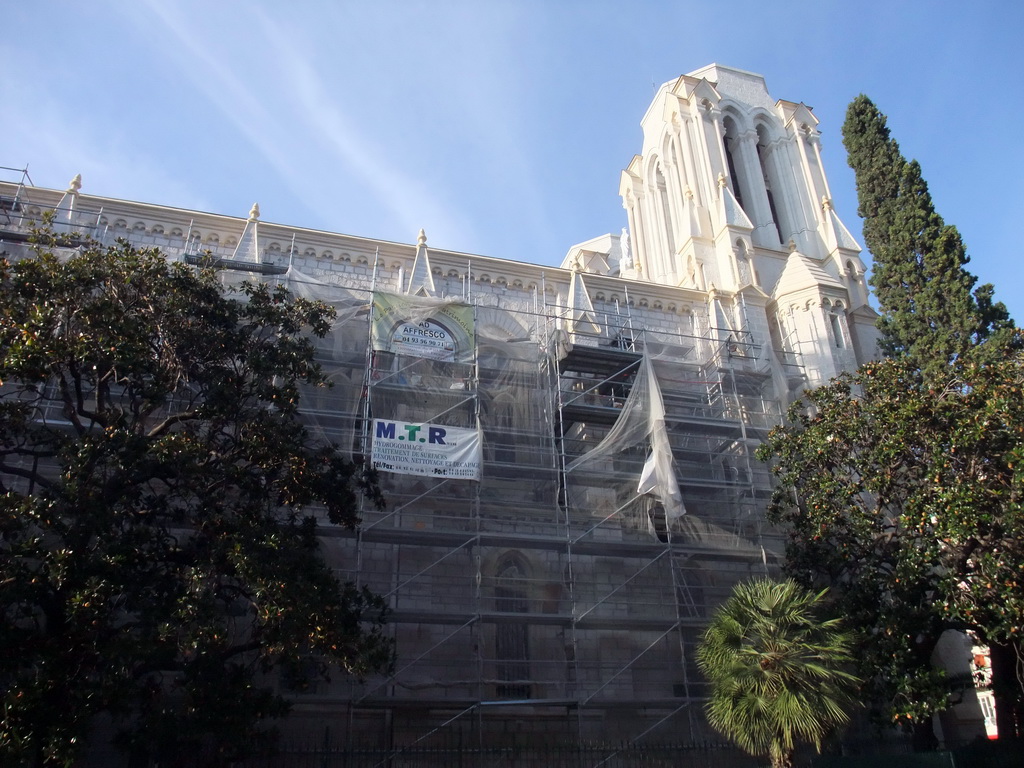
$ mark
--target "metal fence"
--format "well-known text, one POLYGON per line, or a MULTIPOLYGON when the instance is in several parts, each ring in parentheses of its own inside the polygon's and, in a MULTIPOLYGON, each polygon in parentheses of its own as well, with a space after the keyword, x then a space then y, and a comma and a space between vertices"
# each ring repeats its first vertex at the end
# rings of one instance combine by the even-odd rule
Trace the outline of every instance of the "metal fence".
POLYGON ((383 749, 379 748, 334 747, 323 745, 285 745, 274 755, 236 765, 246 768, 671 768, 758 768, 766 763, 744 753, 730 744, 703 742, 671 744, 613 744, 482 747, 412 748, 383 749))
MULTIPOLYGON (((456 742, 433 747, 393 747, 335 744, 329 737, 319 742, 283 743, 274 754, 230 762, 202 750, 158 759, 131 760, 121 753, 94 754, 78 763, 78 768, 127 768, 134 766, 188 768, 354 768, 767 768, 769 760, 751 757, 726 742, 570 744, 526 744, 498 746, 460 745, 456 742)), ((817 755, 813 748, 803 744, 795 759, 796 768, 876 768, 894 766, 901 768, 1017 768, 1024 765, 1024 741, 974 742, 938 752, 914 753, 908 739, 879 738, 870 744, 853 741, 827 749, 844 753, 817 755)))
MULTIPOLYGON (((284 745, 276 755, 236 764, 236 768, 395 768, 761 768, 768 765, 767 759, 751 757, 730 744, 714 742, 689 743, 548 745, 525 745, 497 747, 455 746, 420 748, 343 747, 327 745, 284 745)), ((1010 741, 974 743, 948 751, 913 753, 909 741, 881 739, 859 756, 818 755, 806 746, 798 751, 796 764, 802 768, 877 768, 880 764, 924 768, 1014 768, 1024 765, 1024 743, 1010 741)))
POLYGON ((998 741, 976 741, 950 749, 924 753, 905 752, 900 754, 890 751, 888 760, 879 757, 881 753, 865 750, 865 754, 846 756, 820 756, 811 763, 812 768, 878 768, 882 765, 897 765, 901 768, 1018 768, 1024 765, 1024 742, 1003 739, 998 741))

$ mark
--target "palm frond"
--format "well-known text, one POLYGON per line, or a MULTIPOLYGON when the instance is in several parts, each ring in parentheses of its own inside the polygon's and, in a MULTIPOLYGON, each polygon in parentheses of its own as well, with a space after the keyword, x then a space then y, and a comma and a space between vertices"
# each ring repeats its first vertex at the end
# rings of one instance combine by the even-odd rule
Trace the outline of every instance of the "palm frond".
POLYGON ((841 620, 820 616, 827 592, 808 592, 791 580, 758 579, 738 585, 707 627, 697 656, 699 668, 712 685, 707 710, 710 724, 751 754, 768 756, 777 764, 784 764, 800 740, 818 745, 832 729, 846 722, 858 679, 845 668, 852 662, 852 636, 843 630, 841 620))

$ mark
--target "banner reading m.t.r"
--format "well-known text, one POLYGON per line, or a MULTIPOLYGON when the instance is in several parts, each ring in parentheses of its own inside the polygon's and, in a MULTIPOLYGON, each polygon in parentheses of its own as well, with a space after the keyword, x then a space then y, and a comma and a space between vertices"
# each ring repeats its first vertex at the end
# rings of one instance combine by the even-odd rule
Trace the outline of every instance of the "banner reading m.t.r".
POLYGON ((479 431, 475 429, 446 426, 433 424, 374 419, 371 458, 374 468, 381 471, 457 479, 480 480, 481 452, 481 443, 479 431))

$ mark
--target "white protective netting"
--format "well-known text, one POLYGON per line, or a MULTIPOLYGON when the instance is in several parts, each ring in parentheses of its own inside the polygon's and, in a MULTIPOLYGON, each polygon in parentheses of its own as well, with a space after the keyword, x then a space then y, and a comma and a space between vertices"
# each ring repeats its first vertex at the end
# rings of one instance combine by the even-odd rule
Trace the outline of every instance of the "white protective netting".
MULTIPOLYGON (((604 486, 614 493, 614 513, 653 532, 659 515, 670 523, 686 512, 675 473, 674 461, 666 427, 664 402, 650 356, 644 354, 633 377, 629 393, 613 426, 597 445, 569 463, 566 468, 568 488, 591 488, 598 477, 606 478, 604 486), (638 472, 636 459, 639 454, 644 456, 638 472)), ((570 494, 570 503, 579 499, 570 494)), ((581 496, 587 498, 585 489, 581 496)))

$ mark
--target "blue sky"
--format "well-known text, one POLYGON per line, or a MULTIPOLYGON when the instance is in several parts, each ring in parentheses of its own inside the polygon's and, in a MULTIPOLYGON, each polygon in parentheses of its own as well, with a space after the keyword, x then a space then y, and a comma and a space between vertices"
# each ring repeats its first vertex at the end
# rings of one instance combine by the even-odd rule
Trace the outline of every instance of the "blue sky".
POLYGON ((858 236, 854 183, 839 137, 845 106, 863 91, 885 112, 906 156, 919 159, 941 215, 960 228, 972 255, 972 267, 1024 325, 1024 268, 1016 266, 1024 207, 1022 119, 1024 5, 1016 2, 835 1, 711 2, 449 0, 353 2, 194 0, 39 0, 5 4, 0 42, 0 103, 4 112, 0 165, 25 167, 37 185, 63 188, 74 174, 82 172, 85 192, 242 216, 259 201, 263 220, 411 243, 422 226, 435 247, 557 265, 572 244, 625 226, 618 190, 619 172, 640 148, 639 121, 659 84, 713 62, 761 73, 774 97, 809 104, 821 121, 825 159, 837 211, 858 236))

